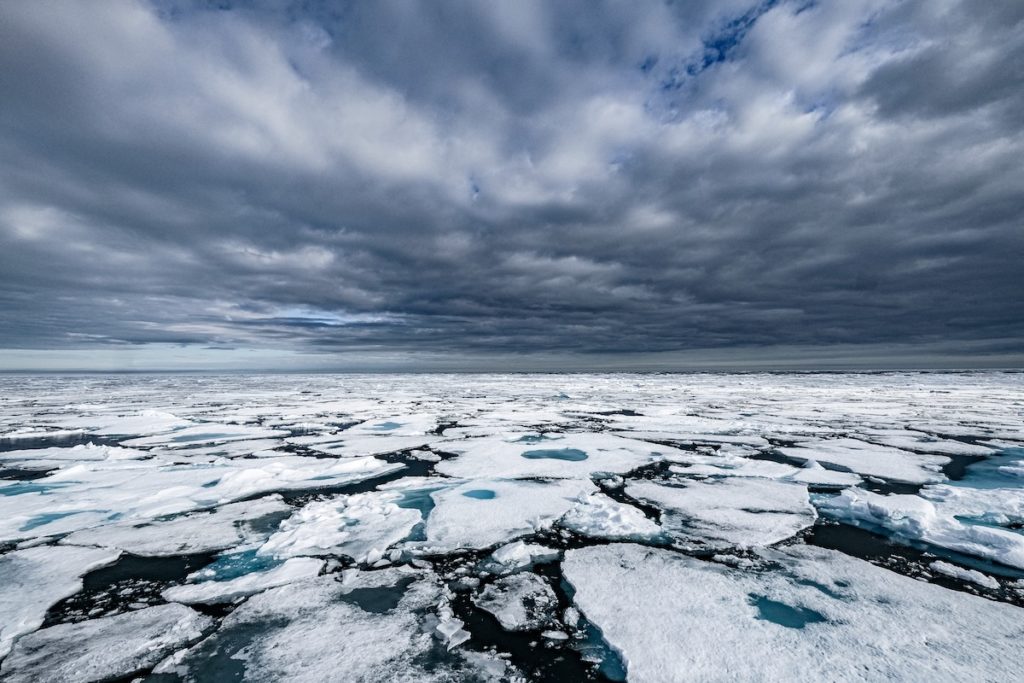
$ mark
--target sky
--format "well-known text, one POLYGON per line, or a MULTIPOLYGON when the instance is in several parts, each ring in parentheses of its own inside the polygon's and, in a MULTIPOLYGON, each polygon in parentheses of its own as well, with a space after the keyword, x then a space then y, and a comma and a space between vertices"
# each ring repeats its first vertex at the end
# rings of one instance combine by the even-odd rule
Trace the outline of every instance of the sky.
POLYGON ((1019 0, 692 0, 659 1, 545 0, 316 1, 0 0, 0 370, 280 369, 655 370, 721 368, 1024 367, 1024 3, 1019 0))

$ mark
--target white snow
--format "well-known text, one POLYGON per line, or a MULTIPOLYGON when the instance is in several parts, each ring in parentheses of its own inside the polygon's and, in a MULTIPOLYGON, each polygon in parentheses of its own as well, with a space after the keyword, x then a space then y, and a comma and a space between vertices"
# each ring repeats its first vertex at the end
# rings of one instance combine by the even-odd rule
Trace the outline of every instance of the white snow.
POLYGON ((436 468, 439 473, 454 477, 468 478, 481 477, 532 477, 577 478, 587 477, 596 472, 625 473, 653 461, 659 453, 671 448, 606 434, 584 433, 549 434, 541 440, 533 440, 530 435, 518 435, 514 438, 486 437, 444 442, 438 445, 442 450, 459 454, 459 457, 439 463, 436 468))
POLYGON ((139 556, 167 556, 215 552, 263 539, 270 533, 252 530, 252 524, 277 515, 282 515, 290 509, 277 494, 255 500, 225 505, 213 509, 145 523, 116 523, 77 531, 63 538, 62 543, 76 545, 90 545, 117 548, 139 556))
POLYGON ((990 589, 997 590, 1000 586, 999 581, 988 575, 976 570, 968 569, 943 561, 934 561, 928 566, 934 571, 945 575, 982 586, 990 589))
POLYGON ((485 568, 492 573, 507 574, 529 567, 536 563, 541 563, 555 560, 560 557, 560 551, 540 544, 529 544, 522 541, 516 541, 497 548, 485 564, 485 568))
POLYGON ((982 524, 965 523, 933 502, 916 495, 882 495, 857 489, 848 489, 833 497, 816 497, 815 503, 822 514, 847 523, 887 532, 898 540, 922 542, 968 555, 972 555, 1013 567, 1024 568, 1024 535, 1013 531, 982 524))
POLYGON ((821 463, 834 465, 864 476, 872 476, 897 482, 920 484, 945 480, 940 468, 950 461, 946 456, 920 454, 850 438, 840 438, 803 443, 794 447, 784 447, 777 449, 786 456, 803 461, 814 460, 821 463))

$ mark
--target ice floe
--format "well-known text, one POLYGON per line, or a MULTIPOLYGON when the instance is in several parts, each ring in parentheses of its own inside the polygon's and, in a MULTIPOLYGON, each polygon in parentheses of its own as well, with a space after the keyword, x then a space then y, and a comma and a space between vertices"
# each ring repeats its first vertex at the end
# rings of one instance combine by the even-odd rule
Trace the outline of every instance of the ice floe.
POLYGON ((425 669, 425 661, 438 639, 431 633, 438 619, 430 611, 441 597, 439 584, 422 574, 389 570, 358 575, 344 583, 329 575, 264 591, 247 600, 224 619, 217 632, 197 645, 164 661, 154 670, 158 673, 175 673, 187 681, 243 677, 249 680, 286 680, 300 682, 334 680, 359 681, 419 681, 452 680, 457 677, 449 667, 425 669))
POLYGON ((596 491, 596 486, 588 480, 558 480, 547 482, 527 480, 475 479, 431 493, 435 506, 427 520, 423 548, 430 552, 443 552, 458 549, 481 549, 549 528, 573 506, 581 496, 596 491))
POLYGON ((882 495, 857 489, 848 489, 835 496, 820 496, 815 498, 815 504, 822 514, 846 523, 882 531, 901 541, 922 543, 1010 566, 1024 569, 1024 535, 1016 531, 979 523, 963 521, 949 511, 944 511, 941 505, 916 495, 882 495))
POLYGON ((7 654, 17 637, 35 630, 41 625, 50 606, 82 589, 81 577, 93 570, 114 563, 121 552, 103 549, 65 546, 37 546, 0 555, 0 658, 7 654))
POLYGON ((374 492, 340 496, 307 504, 281 523, 279 530, 259 549, 259 554, 286 557, 302 555, 345 555, 361 563, 373 563, 381 559, 388 548, 406 538, 422 518, 420 511, 398 506, 404 495, 399 492, 374 492))
POLYGON ((537 477, 570 478, 587 477, 596 472, 624 473, 647 464, 668 448, 640 441, 604 434, 582 433, 570 433, 540 437, 534 434, 521 434, 515 438, 483 437, 457 441, 447 441, 439 446, 445 451, 460 454, 457 458, 447 460, 437 465, 437 471, 448 476, 465 478, 480 477, 537 477))
POLYGON ((290 509, 277 494, 255 500, 224 505, 210 510, 186 514, 167 519, 159 519, 146 523, 116 523, 76 531, 63 538, 61 542, 66 544, 100 546, 120 549, 138 556, 167 556, 214 552, 265 539, 276 524, 290 509))
POLYGON ((150 668, 172 653, 198 640, 213 627, 213 620, 183 605, 167 604, 81 622, 60 624, 34 632, 19 639, 10 655, 4 662, 0 672, 8 683, 34 683, 38 681, 59 681, 69 683, 118 680, 150 668))
POLYGON ((603 493, 593 493, 578 500, 573 506, 559 521, 560 526, 583 536, 616 540, 631 540, 654 539, 662 534, 661 526, 644 515, 642 511, 632 506, 618 502, 603 493))
POLYGON ((788 457, 801 461, 813 460, 819 463, 833 465, 864 476, 872 476, 897 482, 921 484, 941 481, 945 479, 940 469, 950 461, 946 456, 920 454, 849 438, 841 438, 805 443, 792 447, 782 447, 777 450, 788 457))
POLYGON ((648 481, 627 484, 625 491, 629 496, 656 505, 666 513, 662 524, 687 536, 695 537, 714 545, 724 545, 744 548, 771 544, 793 536, 814 523, 816 516, 814 508, 809 502, 807 488, 803 485, 773 480, 745 478, 726 478, 711 480, 676 480, 669 485, 648 481))
POLYGON ((562 570, 574 590, 574 602, 601 630, 605 639, 622 655, 631 681, 665 681, 687 679, 706 681, 761 680, 819 680, 842 681, 887 680, 1015 680, 1019 675, 1019 659, 1024 653, 1024 625, 1019 608, 907 578, 837 552, 801 546, 770 553, 767 559, 780 565, 775 571, 728 568, 668 551, 631 544, 615 544, 567 551, 562 570))
POLYGON ((282 564, 266 570, 249 573, 224 581, 204 581, 168 588, 162 594, 167 601, 189 604, 211 604, 231 602, 268 589, 311 578, 316 577, 324 566, 325 561, 313 558, 297 557, 286 560, 282 564))

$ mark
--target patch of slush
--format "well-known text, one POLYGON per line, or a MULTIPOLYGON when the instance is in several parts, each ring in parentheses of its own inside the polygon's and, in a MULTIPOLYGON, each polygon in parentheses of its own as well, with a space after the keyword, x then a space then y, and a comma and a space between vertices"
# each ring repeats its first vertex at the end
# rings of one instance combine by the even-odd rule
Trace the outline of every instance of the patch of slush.
POLYGON ((473 480, 431 493, 436 504, 425 525, 425 538, 421 548, 428 552, 447 552, 459 549, 483 549, 549 528, 576 503, 579 497, 595 491, 596 487, 590 480, 559 480, 548 482, 490 479, 486 480, 473 480), (493 490, 495 497, 484 499, 466 496, 466 491, 493 490))
POLYGON ((324 561, 316 558, 296 557, 287 560, 278 566, 265 570, 246 574, 224 581, 205 581, 167 588, 162 594, 167 601, 189 604, 212 604, 233 602, 265 590, 316 577, 325 565, 324 561))
POLYGON ((153 666, 172 653, 196 641, 213 628, 213 620, 183 605, 167 604, 76 623, 60 624, 34 632, 19 639, 9 657, 4 661, 1 673, 8 683, 34 683, 38 681, 60 681, 64 683, 86 683, 126 678, 153 666))
POLYGON ((771 572, 727 568, 669 551, 630 544, 618 544, 567 551, 562 572, 575 590, 574 602, 622 656, 631 681, 679 681, 679 671, 698 681, 761 680, 977 680, 980 673, 989 681, 1014 680, 1019 674, 1019 659, 1024 653, 1024 625, 1018 608, 908 578, 836 552, 801 546, 765 553, 780 569, 771 572))
POLYGON ((558 606, 557 596, 545 580, 527 571, 498 579, 484 588, 481 593, 473 597, 473 601, 476 606, 492 614, 507 631, 537 630, 549 623, 552 614, 558 606))
POLYGON ((15 639, 38 628, 42 624, 48 608, 82 589, 81 577, 93 570, 115 563, 121 552, 95 548, 60 546, 37 546, 0 555, 0 658, 7 654, 15 639))
POLYGON ((898 541, 923 543, 1024 570, 1024 535, 1014 531, 988 525, 966 522, 942 509, 942 505, 915 495, 882 495, 858 489, 847 489, 835 497, 815 496, 815 504, 822 514, 842 522, 885 532, 898 541))
POLYGON ((793 447, 782 447, 777 450, 788 457, 802 461, 810 460, 839 467, 864 476, 871 476, 902 483, 919 484, 938 482, 946 479, 940 470, 950 459, 940 455, 924 455, 886 446, 880 446, 856 439, 841 438, 803 443, 793 447))
POLYGON ((307 504, 281 523, 279 530, 260 547, 258 554, 278 557, 344 555, 360 563, 372 564, 383 557, 388 548, 408 537, 415 526, 423 520, 418 509, 402 507, 398 504, 403 498, 403 492, 385 491, 340 496, 307 504))
POLYGON ((738 478, 699 481, 679 480, 672 487, 646 480, 627 484, 625 491, 629 496, 655 505, 664 511, 663 526, 685 536, 696 537, 711 544, 743 548, 769 545, 791 537, 813 524, 816 518, 815 508, 809 502, 807 488, 803 485, 773 480, 738 478))

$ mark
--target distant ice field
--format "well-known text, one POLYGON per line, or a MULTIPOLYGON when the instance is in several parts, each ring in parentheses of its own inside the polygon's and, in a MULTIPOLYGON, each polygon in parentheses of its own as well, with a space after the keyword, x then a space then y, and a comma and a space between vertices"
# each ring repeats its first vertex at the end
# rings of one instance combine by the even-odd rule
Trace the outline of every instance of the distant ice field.
POLYGON ((681 681, 1011 681, 1024 677, 1024 374, 1009 372, 913 373, 862 374, 0 375, 0 680, 21 681, 681 681))

